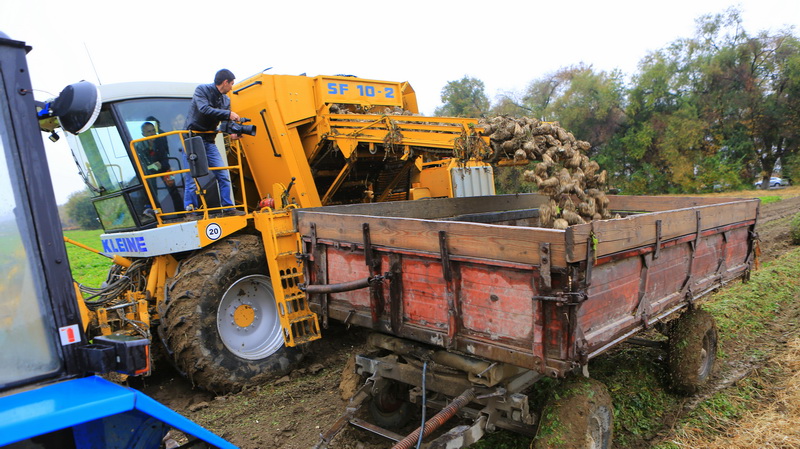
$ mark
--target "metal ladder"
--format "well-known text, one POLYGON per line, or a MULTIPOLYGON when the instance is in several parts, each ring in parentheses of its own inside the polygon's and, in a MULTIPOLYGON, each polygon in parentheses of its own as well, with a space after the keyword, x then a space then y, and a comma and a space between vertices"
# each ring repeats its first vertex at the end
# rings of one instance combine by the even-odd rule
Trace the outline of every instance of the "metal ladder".
POLYGON ((304 281, 302 260, 297 257, 301 250, 301 237, 294 227, 290 210, 268 210, 254 214, 256 226, 262 233, 272 283, 285 343, 289 348, 321 338, 317 314, 310 310, 306 294, 299 287, 304 281))

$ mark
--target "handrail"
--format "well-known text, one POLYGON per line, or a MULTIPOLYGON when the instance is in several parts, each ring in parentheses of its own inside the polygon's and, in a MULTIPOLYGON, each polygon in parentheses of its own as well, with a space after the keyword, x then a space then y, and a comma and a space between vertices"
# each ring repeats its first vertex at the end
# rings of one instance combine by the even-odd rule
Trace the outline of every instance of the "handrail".
MULTIPOLYGON (((209 171, 218 170, 226 170, 237 169, 239 174, 242 199, 242 204, 224 207, 208 208, 202 190, 195 179, 195 183, 198 196, 201 202, 201 207, 193 211, 162 212, 161 208, 156 208, 155 197, 148 180, 166 176, 181 175, 191 171, 187 168, 152 174, 146 174, 135 146, 138 143, 166 137, 172 135, 177 135, 181 136, 182 151, 186 152, 186 145, 183 135, 191 132, 187 130, 177 130, 131 140, 129 144, 137 172, 144 181, 143 186, 149 202, 153 208, 158 225, 164 224, 162 217, 184 215, 193 212, 202 212, 206 218, 209 211, 220 210, 242 206, 247 214, 246 190, 244 186, 244 172, 242 168, 242 156, 241 141, 232 139, 229 143, 236 157, 236 164, 217 167, 209 167, 209 171)), ((196 130, 190 133, 198 133, 196 130)))

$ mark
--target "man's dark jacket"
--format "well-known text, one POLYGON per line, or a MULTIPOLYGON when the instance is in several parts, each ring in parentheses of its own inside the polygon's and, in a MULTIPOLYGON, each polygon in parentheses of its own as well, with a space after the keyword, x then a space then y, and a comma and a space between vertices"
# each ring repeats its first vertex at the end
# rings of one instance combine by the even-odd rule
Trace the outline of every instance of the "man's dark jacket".
MULTIPOLYGON (((228 120, 230 116, 230 101, 228 97, 220 93, 214 83, 199 85, 194 92, 189 111, 186 123, 186 129, 197 131, 214 131, 222 120, 228 120)), ((215 134, 202 134, 204 140, 213 142, 215 134)))

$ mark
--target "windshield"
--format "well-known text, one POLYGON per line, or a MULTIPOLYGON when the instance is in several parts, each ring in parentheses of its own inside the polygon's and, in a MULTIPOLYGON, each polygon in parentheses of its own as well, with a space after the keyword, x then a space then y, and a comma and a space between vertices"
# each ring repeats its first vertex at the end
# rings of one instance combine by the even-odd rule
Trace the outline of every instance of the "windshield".
POLYGON ((111 111, 108 105, 104 105, 94 125, 87 131, 75 137, 68 136, 73 154, 86 183, 97 194, 106 194, 119 191, 125 187, 140 184, 127 153, 125 145, 113 119, 111 111))
MULTIPOLYGON (((129 153, 128 141, 142 138, 147 124, 152 124, 157 134, 182 129, 189 106, 190 99, 142 99, 140 100, 129 100, 113 103, 123 123, 122 127, 117 127, 111 104, 104 104, 96 122, 90 129, 76 137, 68 136, 72 150, 85 181, 96 194, 101 195, 112 193, 141 184, 129 153)), ((163 146, 167 149, 160 163, 159 171, 176 170, 182 168, 183 160, 180 151, 182 147, 179 135, 166 136, 163 146)), ((151 164, 155 161, 142 160, 151 164)))
POLYGON ((11 138, 7 99, 0 94, 0 274, 0 349, 0 390, 17 383, 45 376, 60 369, 61 364, 55 338, 58 333, 54 327, 54 320, 45 296, 46 292, 33 227, 30 221, 29 204, 17 164, 15 141, 11 138))
MULTIPOLYGON (((96 122, 89 130, 77 136, 68 136, 71 148, 85 182, 98 197, 93 202, 105 231, 121 231, 145 227, 155 223, 154 215, 148 212, 159 208, 163 214, 183 210, 182 194, 184 187, 183 177, 179 175, 167 175, 149 178, 147 185, 155 200, 154 205, 150 203, 130 151, 130 141, 183 129, 190 99, 150 99, 127 100, 104 104, 96 122)), ((181 137, 176 134, 136 143, 135 150, 144 173, 151 175, 184 169, 181 137)))
MULTIPOLYGON (((132 100, 117 104, 117 110, 125 125, 127 134, 134 140, 184 129, 185 115, 189 107, 189 99, 149 99, 147 100, 132 100)), ((173 134, 135 143, 135 150, 143 171, 147 175, 161 174, 186 168, 181 152, 182 146, 181 135, 173 134)), ((156 207, 167 213, 183 210, 182 194, 184 186, 182 175, 164 175, 148 179, 148 186, 156 201, 156 207)))

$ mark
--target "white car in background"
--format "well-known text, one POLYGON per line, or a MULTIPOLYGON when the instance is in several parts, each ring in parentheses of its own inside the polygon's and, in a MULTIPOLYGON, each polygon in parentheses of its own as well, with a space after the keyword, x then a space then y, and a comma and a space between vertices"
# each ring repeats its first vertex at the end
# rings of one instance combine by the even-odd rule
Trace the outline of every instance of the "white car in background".
MULTIPOLYGON (((770 178, 769 184, 769 188, 775 188, 783 186, 787 186, 789 185, 788 181, 779 177, 774 177, 774 176, 770 178)), ((758 180, 758 181, 754 183, 755 187, 760 188, 763 180, 758 180)))

